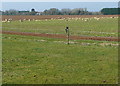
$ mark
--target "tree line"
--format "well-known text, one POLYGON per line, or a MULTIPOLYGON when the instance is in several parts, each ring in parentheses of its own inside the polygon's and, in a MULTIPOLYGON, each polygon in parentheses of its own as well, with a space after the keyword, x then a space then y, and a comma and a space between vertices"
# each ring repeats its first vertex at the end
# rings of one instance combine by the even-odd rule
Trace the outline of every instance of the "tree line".
POLYGON ((52 9, 44 10, 45 11, 41 12, 41 15, 100 15, 102 13, 100 12, 90 12, 86 10, 88 9, 84 8, 81 8, 69 9, 70 8, 66 9, 68 8, 62 9, 61 10, 54 8, 50 8, 52 9))
POLYGON ((1 11, 2 15, 36 15, 37 11, 36 13, 35 9, 31 9, 31 11, 21 11, 13 9, 9 9, 11 10, 1 11))
POLYGON ((117 15, 115 14, 119 15, 120 13, 120 8, 105 8, 101 10, 101 13, 105 15, 117 15))
POLYGON ((13 9, 8 10, 4 11, 0 11, 2 12, 2 15, 101 15, 101 12, 90 12, 86 10, 88 9, 84 8, 79 8, 71 9, 67 8, 59 10, 60 9, 54 8, 49 8, 51 9, 47 9, 42 12, 38 12, 34 10, 36 9, 31 9, 31 11, 20 11, 13 9))
POLYGON ((4 11, 0 11, 0 15, 2 12, 2 15, 115 15, 120 14, 120 8, 103 8, 101 11, 97 12, 91 12, 86 10, 88 9, 84 8, 77 8, 73 9, 65 8, 60 10, 56 8, 49 8, 51 9, 47 9, 42 12, 38 12, 34 10, 36 9, 31 9, 31 11, 20 11, 13 9, 8 10, 4 11))

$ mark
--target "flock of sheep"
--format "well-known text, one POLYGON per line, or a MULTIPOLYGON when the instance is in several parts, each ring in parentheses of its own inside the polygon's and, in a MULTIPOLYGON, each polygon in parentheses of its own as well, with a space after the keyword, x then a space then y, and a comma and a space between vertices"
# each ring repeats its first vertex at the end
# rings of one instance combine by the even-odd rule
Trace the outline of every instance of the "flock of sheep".
MULTIPOLYGON (((59 17, 57 18, 45 19, 45 21, 52 20, 57 20, 55 19, 60 20, 67 20, 67 21, 75 19, 73 20, 80 20, 81 19, 81 20, 86 22, 87 21, 92 20, 90 19, 94 19, 98 21, 103 18, 119 18, 117 17, 97 17, 85 18, 79 18, 81 17, 77 18, 79 17, 72 18, 68 18, 70 17, 66 18, 59 17)), ((19 22, 30 21, 40 21, 42 20, 32 19, 20 19, 19 22)), ((11 18, 7 19, 6 19, 1 22, 6 22, 4 23, 9 22, 13 21, 13 19, 11 18)))

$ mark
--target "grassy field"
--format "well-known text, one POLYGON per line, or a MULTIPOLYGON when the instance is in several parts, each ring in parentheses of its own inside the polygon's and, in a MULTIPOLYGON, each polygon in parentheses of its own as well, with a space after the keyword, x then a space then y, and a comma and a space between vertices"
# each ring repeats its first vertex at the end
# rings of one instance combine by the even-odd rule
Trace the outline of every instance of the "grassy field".
MULTIPOLYGON (((103 44, 108 43, 110 42, 100 41, 79 41, 75 40, 70 42, 77 42, 68 46, 66 43, 66 40, 60 39, 53 39, 37 37, 22 36, 12 35, 3 35, 3 53, 2 51, 3 57, 3 83, 16 84, 67 84, 77 84, 75 83, 84 84, 101 84, 106 83, 113 84, 117 83, 118 76, 118 54, 118 50, 117 46, 113 45, 100 45, 103 44)), ((112 42, 112 44, 117 44, 116 42, 112 42)))
MULTIPOLYGON (((118 42, 103 41, 81 40, 70 40, 70 45, 67 45, 67 39, 61 39, 47 38, 41 37, 27 36, 13 35, 3 34, 2 38, 3 44, 2 54, 3 66, 2 64, 3 72, 3 84, 117 84, 118 82, 118 42)), ((86 22, 80 19, 78 20, 71 20, 67 21, 63 20, 50 20, 44 21, 46 20, 36 21, 25 21, 23 22, 15 21, 3 23, 3 30, 10 31, 30 32, 39 33, 46 33, 65 34, 64 30, 67 23, 70 28, 71 35, 88 36, 96 36, 117 37, 118 33, 117 32, 117 19, 115 18, 103 18, 98 21, 94 19, 92 19, 86 22)))
POLYGON ((53 20, 48 20, 32 21, 25 21, 23 22, 15 21, 3 23, 3 30, 13 31, 26 32, 42 33, 59 34, 65 34, 65 30, 63 30, 67 27, 65 26, 69 26, 71 35, 86 36, 95 36, 112 37, 117 37, 118 35, 118 18, 102 18, 99 20, 97 20, 93 18, 89 18, 89 20, 87 21, 80 19, 69 19, 68 21, 64 20, 57 20, 59 19, 53 20))

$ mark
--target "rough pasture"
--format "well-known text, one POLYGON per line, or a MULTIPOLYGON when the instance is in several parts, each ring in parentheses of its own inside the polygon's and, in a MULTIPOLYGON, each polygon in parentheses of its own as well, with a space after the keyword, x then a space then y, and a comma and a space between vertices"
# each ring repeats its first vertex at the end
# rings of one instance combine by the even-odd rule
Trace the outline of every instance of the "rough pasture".
POLYGON ((58 35, 62 35, 66 38, 65 27, 69 25, 71 34, 70 32, 71 38, 72 36, 83 37, 98 37, 117 38, 119 33, 118 32, 118 16, 113 15, 107 16, 85 16, 80 17, 74 16, 65 16, 64 18, 60 16, 56 15, 57 16, 23 16, 25 17, 19 16, 6 16, 8 17, 3 16, 3 20, 5 18, 3 21, 7 20, 7 22, 3 22, 2 30, 4 30, 2 36, 3 52, 2 50, 3 59, 2 57, 3 63, 2 61, 3 67, 2 71, 3 73, 3 84, 118 84, 118 49, 119 43, 116 41, 82 40, 71 39, 70 41, 70 45, 68 47, 67 43, 67 39, 63 39, 57 38, 58 39, 53 38, 53 34, 55 38, 58 35), (48 36, 52 35, 52 38, 48 37, 33 36, 40 34, 44 34, 48 36), (8 23, 8 21, 11 17, 12 21, 8 23), (25 36, 24 32, 25 33, 30 36, 25 36), (7 32, 11 34, 3 34, 7 32), (22 35, 16 35, 20 33, 22 35), (16 30, 17 34, 13 32, 15 32, 16 30), (33 34, 30 33, 35 33, 33 34))
POLYGON ((66 45, 67 41, 63 39, 57 39, 37 37, 28 36, 10 35, 3 34, 3 53, 3 84, 55 84, 117 84, 118 82, 118 51, 118 44, 117 42, 97 41, 84 41, 74 40, 70 41, 70 46, 66 45))
POLYGON ((70 34, 72 35, 81 36, 92 36, 97 37, 95 36, 110 37, 117 37, 118 35, 118 18, 117 16, 113 18, 114 17, 94 17, 96 16, 88 18, 78 17, 73 16, 72 18, 68 17, 66 18, 62 18, 56 19, 54 18, 41 20, 37 19, 24 19, 24 17, 22 21, 22 19, 14 21, 8 22, 3 22, 3 31, 7 30, 8 31, 25 32, 37 33, 54 34, 64 34, 65 36, 65 32, 64 30, 66 26, 69 26, 70 30, 70 34))

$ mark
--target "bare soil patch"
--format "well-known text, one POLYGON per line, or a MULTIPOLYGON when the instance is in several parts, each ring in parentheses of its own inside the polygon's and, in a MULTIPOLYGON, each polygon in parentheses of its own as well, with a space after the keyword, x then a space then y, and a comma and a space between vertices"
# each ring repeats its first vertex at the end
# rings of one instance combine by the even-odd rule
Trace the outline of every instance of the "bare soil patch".
POLYGON ((25 20, 32 19, 38 20, 49 19, 54 18, 55 19, 68 18, 85 18, 98 17, 117 17, 120 15, 3 15, 2 18, 2 20, 9 19, 15 20, 19 20, 22 19, 20 20, 27 19, 25 20))
MULTIPOLYGON (((67 36, 66 35, 58 34, 41 34, 43 33, 39 34, 35 33, 23 32, 7 31, 2 31, 3 34, 8 34, 19 35, 32 36, 38 36, 42 37, 55 38, 60 38, 67 39, 67 36)), ((81 36, 83 37, 79 36, 70 36, 70 39, 73 40, 93 40, 106 41, 120 41, 120 38, 116 37, 89 37, 85 36, 87 37, 81 36)))

